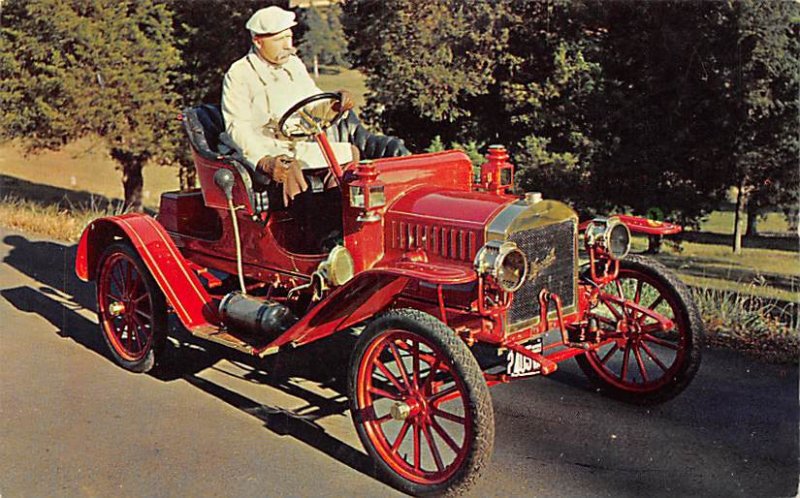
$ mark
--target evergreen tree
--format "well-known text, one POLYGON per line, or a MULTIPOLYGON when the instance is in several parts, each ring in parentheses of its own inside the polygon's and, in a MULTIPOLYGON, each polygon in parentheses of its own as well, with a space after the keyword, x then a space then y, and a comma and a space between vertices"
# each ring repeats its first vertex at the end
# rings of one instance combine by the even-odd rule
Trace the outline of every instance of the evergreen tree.
POLYGON ((111 154, 122 170, 126 206, 133 210, 142 210, 142 167, 150 161, 169 161, 173 154, 176 130, 177 96, 172 85, 179 62, 179 54, 174 45, 171 12, 163 3, 153 0, 120 1, 116 0, 10 0, 3 5, 0 33, 0 106, 4 111, 0 117, 1 138, 20 138, 30 150, 53 149, 86 135, 94 134, 105 139, 111 154))

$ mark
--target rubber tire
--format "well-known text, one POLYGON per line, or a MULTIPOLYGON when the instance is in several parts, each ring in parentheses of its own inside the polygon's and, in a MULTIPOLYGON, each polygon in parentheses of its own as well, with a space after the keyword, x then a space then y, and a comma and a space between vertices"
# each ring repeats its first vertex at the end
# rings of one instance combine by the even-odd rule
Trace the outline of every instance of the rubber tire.
POLYGON ((402 492, 415 496, 444 495, 461 495, 478 480, 480 474, 492 455, 495 429, 493 408, 489 390, 478 362, 465 344, 452 330, 439 320, 428 314, 414 309, 397 309, 386 312, 372 321, 361 334, 352 353, 349 370, 348 384, 351 413, 360 440, 386 481, 402 492), (468 395, 467 405, 474 422, 470 451, 459 470, 447 480, 437 485, 425 485, 412 482, 397 474, 377 453, 360 420, 356 395, 359 366, 367 348, 373 340, 383 332, 392 329, 401 329, 421 336, 439 348, 451 363, 454 369, 463 381, 468 395))
POLYGON ((606 381, 598 372, 595 365, 584 355, 577 356, 576 361, 588 379, 598 386, 603 393, 615 399, 636 405, 653 405, 665 402, 675 397, 688 387, 699 369, 705 338, 704 326, 700 314, 688 288, 666 267, 659 262, 641 255, 630 255, 620 261, 620 270, 630 270, 642 273, 655 280, 674 296, 676 300, 675 318, 685 326, 687 331, 687 350, 682 363, 673 376, 673 381, 648 393, 638 393, 625 390, 606 381))
POLYGON ((152 370, 157 364, 165 349, 168 326, 168 308, 163 293, 139 255, 129 242, 118 242, 107 247, 100 259, 96 270, 97 314, 102 336, 115 362, 127 370, 137 373, 145 373, 152 370), (122 253, 132 260, 136 269, 142 277, 146 289, 151 299, 151 329, 153 333, 153 338, 147 351, 142 358, 135 360, 129 360, 120 355, 109 337, 105 327, 100 305, 100 281, 106 260, 115 253, 122 253))

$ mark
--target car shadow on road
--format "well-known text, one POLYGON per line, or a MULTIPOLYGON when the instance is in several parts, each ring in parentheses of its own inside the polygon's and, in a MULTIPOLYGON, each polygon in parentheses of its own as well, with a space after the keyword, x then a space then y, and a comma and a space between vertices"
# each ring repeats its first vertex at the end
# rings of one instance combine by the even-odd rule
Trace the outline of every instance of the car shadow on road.
POLYGON ((332 416, 346 416, 349 409, 346 386, 348 358, 355 337, 344 333, 290 352, 276 354, 262 359, 226 349, 220 350, 221 346, 196 341, 185 332, 178 331, 173 337, 179 344, 172 344, 172 356, 167 363, 154 371, 153 376, 162 380, 181 379, 237 409, 262 421, 265 427, 279 436, 289 436, 366 475, 381 480, 370 458, 363 452, 331 435, 320 423, 322 419, 332 416), (289 410, 278 406, 265 405, 243 394, 197 374, 209 370, 241 380, 271 387, 304 402, 303 406, 289 410), (236 366, 237 373, 214 366, 223 357, 236 366), (318 388, 310 391, 294 381, 299 378, 314 385, 318 388), (330 394, 319 394, 322 390, 330 394))
MULTIPOLYGON (((344 334, 286 353, 281 353, 262 359, 243 354, 218 345, 194 338, 171 316, 169 339, 163 361, 149 375, 164 382, 183 381, 262 421, 265 428, 278 435, 291 437, 364 474, 380 480, 369 457, 363 452, 329 434, 318 422, 325 417, 346 415, 349 408, 346 391, 348 357, 355 339, 352 335, 344 334), (304 401, 306 406, 292 410, 262 404, 241 393, 197 375, 210 369, 238 377, 242 380, 267 386, 304 401), (331 397, 322 396, 291 381, 292 378, 301 378, 337 393, 331 397), (224 358, 246 373, 238 376, 215 366, 224 358)), ((47 241, 32 241, 20 235, 9 235, 2 240, 11 249, 3 262, 36 281, 35 287, 24 285, 0 290, 0 295, 18 310, 39 315, 53 325, 59 336, 71 339, 91 351, 113 361, 96 322, 83 315, 96 310, 94 284, 80 281, 74 273, 76 246, 47 241)))

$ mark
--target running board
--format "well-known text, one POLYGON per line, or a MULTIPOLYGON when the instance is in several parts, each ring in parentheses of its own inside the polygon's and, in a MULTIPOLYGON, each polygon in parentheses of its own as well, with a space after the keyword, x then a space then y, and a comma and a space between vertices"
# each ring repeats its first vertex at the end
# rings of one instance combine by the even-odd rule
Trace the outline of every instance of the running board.
POLYGON ((230 334, 226 330, 209 325, 195 327, 190 331, 193 336, 214 342, 250 355, 255 355, 259 353, 263 356, 278 351, 278 348, 270 348, 265 353, 260 345, 245 341, 237 337, 230 334))

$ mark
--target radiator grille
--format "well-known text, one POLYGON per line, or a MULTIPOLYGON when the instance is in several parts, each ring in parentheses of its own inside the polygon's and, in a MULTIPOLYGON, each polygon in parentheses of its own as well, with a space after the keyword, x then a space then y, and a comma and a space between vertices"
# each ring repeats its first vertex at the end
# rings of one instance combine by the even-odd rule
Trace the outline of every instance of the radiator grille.
POLYGON ((529 278, 515 294, 513 302, 508 314, 508 322, 510 327, 518 326, 539 316, 540 310, 538 296, 543 287, 560 296, 564 309, 575 304, 575 272, 577 253, 575 246, 575 223, 572 219, 567 221, 513 234, 509 237, 527 256, 529 264, 529 278))
POLYGON ((429 255, 437 255, 445 258, 462 261, 472 261, 477 251, 477 233, 473 230, 451 227, 435 224, 423 224, 401 221, 392 221, 391 225, 392 235, 391 242, 392 248, 406 251, 422 247, 429 255))

